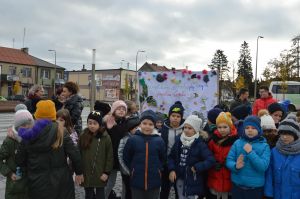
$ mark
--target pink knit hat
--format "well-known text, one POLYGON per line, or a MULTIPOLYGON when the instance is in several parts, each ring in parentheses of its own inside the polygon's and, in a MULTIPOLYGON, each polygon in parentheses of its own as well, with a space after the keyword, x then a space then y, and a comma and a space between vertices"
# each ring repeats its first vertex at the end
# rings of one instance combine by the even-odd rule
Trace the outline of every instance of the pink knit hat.
POLYGON ((115 112, 118 107, 125 107, 127 113, 127 106, 125 102, 121 100, 118 100, 116 101, 112 104, 111 111, 112 114, 115 112))
POLYGON ((32 124, 33 126, 34 121, 33 117, 29 111, 27 110, 19 110, 15 113, 14 118, 14 127, 16 130, 21 126, 22 126, 26 124, 32 124))

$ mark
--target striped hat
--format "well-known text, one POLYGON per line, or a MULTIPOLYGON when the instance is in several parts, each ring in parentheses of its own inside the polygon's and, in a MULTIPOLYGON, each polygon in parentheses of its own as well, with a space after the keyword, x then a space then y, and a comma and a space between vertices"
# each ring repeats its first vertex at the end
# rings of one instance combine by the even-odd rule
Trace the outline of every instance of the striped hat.
POLYGON ((296 141, 300 136, 300 127, 298 123, 297 122, 296 116, 292 114, 290 114, 281 122, 280 122, 278 130, 279 135, 280 134, 285 133, 293 135, 296 141))

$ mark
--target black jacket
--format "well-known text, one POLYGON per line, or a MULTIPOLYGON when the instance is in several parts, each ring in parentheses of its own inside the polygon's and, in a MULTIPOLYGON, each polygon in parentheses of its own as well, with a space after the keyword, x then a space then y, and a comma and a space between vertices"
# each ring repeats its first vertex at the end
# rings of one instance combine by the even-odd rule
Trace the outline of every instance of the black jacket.
POLYGON ((79 150, 73 143, 71 139, 67 133, 64 134, 63 145, 55 150, 51 148, 56 139, 57 129, 58 126, 56 122, 52 122, 48 120, 38 120, 32 129, 22 129, 18 131, 23 140, 17 153, 16 160, 17 165, 26 168, 28 176, 29 198, 34 199, 41 199, 39 198, 48 199, 74 199, 75 197, 74 184, 71 172, 67 163, 67 156, 71 159, 74 170, 77 175, 82 175, 81 158, 79 150))
POLYGON ((82 132, 82 120, 81 115, 83 108, 83 102, 82 98, 78 95, 72 95, 65 103, 64 108, 69 110, 72 122, 76 131, 78 135, 82 132))
POLYGON ((28 111, 33 115, 35 113, 36 109, 36 104, 42 99, 40 98, 33 98, 29 99, 29 97, 24 103, 26 106, 28 111))

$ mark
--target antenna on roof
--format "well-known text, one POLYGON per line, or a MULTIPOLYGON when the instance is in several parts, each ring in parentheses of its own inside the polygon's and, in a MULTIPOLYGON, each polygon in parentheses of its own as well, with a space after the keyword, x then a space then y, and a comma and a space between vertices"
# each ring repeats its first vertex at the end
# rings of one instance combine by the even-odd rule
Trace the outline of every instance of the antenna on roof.
POLYGON ((12 47, 14 48, 15 38, 12 39, 13 45, 12 47))
POLYGON ((26 28, 24 28, 23 37, 23 47, 24 49, 24 44, 26 31, 26 28))

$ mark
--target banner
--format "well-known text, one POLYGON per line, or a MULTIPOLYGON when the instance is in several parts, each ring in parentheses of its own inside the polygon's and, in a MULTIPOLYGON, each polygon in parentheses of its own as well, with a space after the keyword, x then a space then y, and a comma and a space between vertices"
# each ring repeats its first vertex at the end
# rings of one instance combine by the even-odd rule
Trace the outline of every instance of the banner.
POLYGON ((195 111, 201 112, 205 116, 207 116, 207 112, 215 106, 218 102, 218 77, 216 71, 208 71, 204 70, 201 72, 196 72, 185 70, 180 71, 160 72, 139 72, 139 95, 141 106, 141 111, 150 109, 156 112, 161 112, 167 114, 171 105, 180 100, 185 109, 184 118, 190 115, 195 111))

